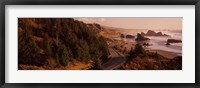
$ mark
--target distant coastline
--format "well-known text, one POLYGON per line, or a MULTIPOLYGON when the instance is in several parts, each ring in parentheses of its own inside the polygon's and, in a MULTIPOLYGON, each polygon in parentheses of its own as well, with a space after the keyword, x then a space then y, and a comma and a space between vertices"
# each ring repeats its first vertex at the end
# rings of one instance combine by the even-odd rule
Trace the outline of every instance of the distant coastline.
MULTIPOLYGON (((97 23, 87 23, 83 21, 75 20, 72 18, 19 18, 18 21, 18 70, 182 70, 182 30, 160 30, 154 29, 150 30, 144 29, 130 29, 111 27, 107 26, 103 26, 97 23)), ((120 20, 119 18, 114 19, 120 21, 112 21, 113 23, 117 23, 123 21, 127 22, 126 20, 135 22, 133 18, 120 20)), ((110 18, 104 19, 100 19, 90 18, 89 21, 99 21, 103 22, 110 18)), ((83 20, 89 20, 84 18, 83 20)), ((167 20, 164 17, 163 20, 167 20)))

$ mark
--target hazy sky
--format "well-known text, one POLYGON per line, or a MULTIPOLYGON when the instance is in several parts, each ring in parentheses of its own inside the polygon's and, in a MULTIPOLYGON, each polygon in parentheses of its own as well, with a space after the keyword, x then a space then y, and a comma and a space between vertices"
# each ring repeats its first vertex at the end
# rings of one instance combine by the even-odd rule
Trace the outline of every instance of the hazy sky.
POLYGON ((133 29, 169 29, 171 30, 182 29, 182 18, 177 17, 176 19, 176 17, 170 18, 169 17, 165 18, 160 18, 161 17, 157 18, 74 18, 80 21, 82 21, 86 23, 96 23, 107 26, 120 28, 133 29))

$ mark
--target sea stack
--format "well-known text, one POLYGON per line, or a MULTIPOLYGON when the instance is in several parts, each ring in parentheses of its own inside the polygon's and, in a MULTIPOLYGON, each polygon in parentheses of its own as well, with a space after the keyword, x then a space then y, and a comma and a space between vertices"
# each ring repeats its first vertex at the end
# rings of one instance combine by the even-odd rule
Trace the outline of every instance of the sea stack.
POLYGON ((126 38, 135 38, 135 36, 131 35, 126 35, 126 38))
POLYGON ((139 41, 143 41, 150 40, 150 39, 145 37, 138 33, 137 36, 138 37, 134 40, 139 41))
POLYGON ((182 41, 181 40, 173 39, 169 39, 168 38, 167 43, 182 43, 182 41))
POLYGON ((140 33, 144 36, 170 36, 166 34, 164 34, 161 32, 156 33, 155 31, 149 30, 148 31, 146 34, 142 32, 140 33))

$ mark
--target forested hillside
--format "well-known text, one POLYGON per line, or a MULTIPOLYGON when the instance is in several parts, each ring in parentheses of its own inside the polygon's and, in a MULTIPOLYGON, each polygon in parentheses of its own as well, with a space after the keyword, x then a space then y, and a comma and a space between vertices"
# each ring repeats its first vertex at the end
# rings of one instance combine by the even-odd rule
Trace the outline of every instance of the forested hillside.
POLYGON ((52 69, 56 68, 65 67, 69 65, 69 63, 74 63, 72 62, 78 61, 86 63, 92 63, 91 67, 87 69, 101 69, 101 60, 106 59, 109 53, 108 50, 108 46, 104 37, 100 36, 99 33, 102 29, 100 25, 96 24, 86 24, 82 22, 75 20, 71 18, 19 18, 18 21, 18 61, 19 69, 24 69, 19 67, 21 66, 19 65, 28 65, 41 67, 42 66, 50 67, 52 69))

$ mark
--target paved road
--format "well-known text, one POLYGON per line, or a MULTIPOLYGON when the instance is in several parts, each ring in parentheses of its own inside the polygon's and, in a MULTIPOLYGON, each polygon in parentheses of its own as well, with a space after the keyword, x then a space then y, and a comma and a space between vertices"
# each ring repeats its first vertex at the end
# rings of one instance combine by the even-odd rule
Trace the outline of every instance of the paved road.
POLYGON ((119 52, 115 49, 112 47, 111 48, 110 46, 109 51, 112 57, 109 61, 102 65, 104 70, 111 70, 121 66, 125 63, 126 59, 124 55, 123 54, 119 52))

